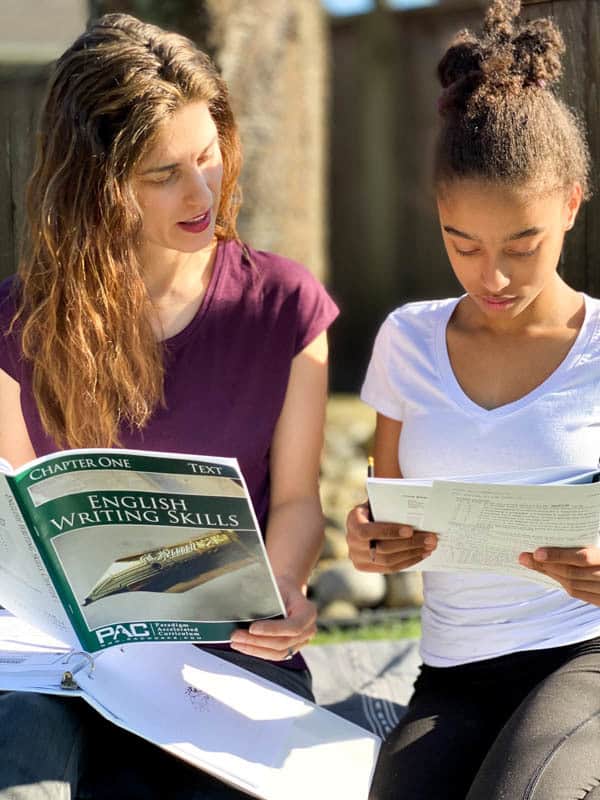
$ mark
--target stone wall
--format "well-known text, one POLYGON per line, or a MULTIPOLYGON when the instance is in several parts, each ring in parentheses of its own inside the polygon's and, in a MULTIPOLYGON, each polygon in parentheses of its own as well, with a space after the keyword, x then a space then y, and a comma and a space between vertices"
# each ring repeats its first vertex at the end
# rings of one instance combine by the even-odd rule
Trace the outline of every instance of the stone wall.
POLYGON ((375 422, 375 412, 362 403, 356 395, 332 395, 328 403, 325 444, 322 462, 321 495, 326 521, 326 541, 321 558, 313 574, 310 585, 312 599, 317 603, 322 620, 349 620, 358 617, 364 609, 383 608, 391 609, 414 608, 423 602, 420 573, 400 573, 388 576, 357 572, 349 559, 345 536, 345 521, 350 508, 366 499, 365 484, 367 461, 371 446, 375 422))

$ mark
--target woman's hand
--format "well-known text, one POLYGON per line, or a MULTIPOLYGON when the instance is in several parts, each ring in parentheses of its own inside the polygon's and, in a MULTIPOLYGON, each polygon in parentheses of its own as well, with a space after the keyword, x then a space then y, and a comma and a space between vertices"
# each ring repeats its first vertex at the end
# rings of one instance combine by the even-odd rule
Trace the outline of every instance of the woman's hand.
POLYGON ((418 531, 409 526, 392 523, 381 523, 370 521, 367 502, 353 508, 347 519, 347 541, 351 560, 356 568, 366 572, 389 573, 401 570, 418 563, 429 556, 437 547, 437 537, 434 533, 418 531))
POLYGON ((263 620, 252 623, 249 629, 235 631, 231 639, 232 648, 247 655, 273 660, 285 660, 295 653, 310 640, 316 631, 317 610, 315 605, 307 599, 301 589, 289 578, 275 576, 288 616, 285 620, 263 620))
POLYGON ((581 548, 559 548, 547 547, 539 548, 532 553, 526 552, 520 554, 519 561, 521 565, 546 575, 557 581, 565 590, 568 594, 575 598, 595 605, 600 606, 600 547, 589 546, 581 548))

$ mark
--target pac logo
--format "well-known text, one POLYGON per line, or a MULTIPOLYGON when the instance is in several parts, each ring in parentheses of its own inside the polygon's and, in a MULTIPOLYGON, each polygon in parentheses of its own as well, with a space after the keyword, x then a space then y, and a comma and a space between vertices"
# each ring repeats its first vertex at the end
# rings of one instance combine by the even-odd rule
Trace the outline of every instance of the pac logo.
POLYGON ((106 626, 95 631, 100 644, 103 645, 120 641, 125 641, 142 638, 147 638, 151 635, 148 624, 140 622, 125 625, 121 624, 106 626))

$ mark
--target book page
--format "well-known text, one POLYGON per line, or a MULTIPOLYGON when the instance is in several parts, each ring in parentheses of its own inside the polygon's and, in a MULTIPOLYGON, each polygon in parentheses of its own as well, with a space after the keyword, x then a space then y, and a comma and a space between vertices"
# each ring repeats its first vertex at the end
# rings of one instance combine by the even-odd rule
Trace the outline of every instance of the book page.
POLYGON ((72 650, 58 640, 44 633, 5 611, 0 611, 0 690, 64 693, 60 685, 66 671, 76 674, 83 668, 90 668, 91 656, 72 650))
POLYGON ((247 488, 235 459, 122 450, 82 450, 62 452, 38 461, 20 471, 16 477, 22 499, 38 533, 44 563, 83 646, 89 653, 123 643, 157 641, 227 642, 236 626, 260 619, 285 616, 285 610, 270 567, 247 488))
POLYGON ((541 546, 576 547, 599 544, 600 516, 600 484, 531 486, 476 484, 447 481, 435 481, 422 521, 423 529, 440 533, 437 550, 427 559, 426 570, 472 569, 505 572, 538 581, 557 588, 558 584, 550 578, 522 567, 517 563, 520 552, 531 552, 541 546))
POLYGON ((57 638, 66 644, 74 646, 79 644, 32 537, 28 530, 24 519, 5 476, 0 473, 0 604, 23 620, 57 638))
POLYGON ((112 649, 102 654, 94 674, 90 678, 84 671, 79 680, 88 702, 117 724, 155 743, 174 755, 258 797, 274 800, 332 796, 352 800, 366 800, 380 741, 378 737, 251 673, 200 649, 187 644, 143 645, 133 648, 112 649), (335 783, 333 795, 320 789, 328 783, 335 783))

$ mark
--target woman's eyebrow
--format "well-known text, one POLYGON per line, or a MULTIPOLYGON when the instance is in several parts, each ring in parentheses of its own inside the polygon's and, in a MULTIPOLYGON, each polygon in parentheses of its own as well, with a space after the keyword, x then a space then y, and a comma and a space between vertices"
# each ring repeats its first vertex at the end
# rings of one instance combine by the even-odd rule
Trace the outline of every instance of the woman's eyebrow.
POLYGON ((158 173, 172 170, 179 166, 178 162, 173 164, 163 165, 165 166, 152 167, 148 169, 141 172, 140 175, 146 175, 146 174, 158 172, 158 173))

